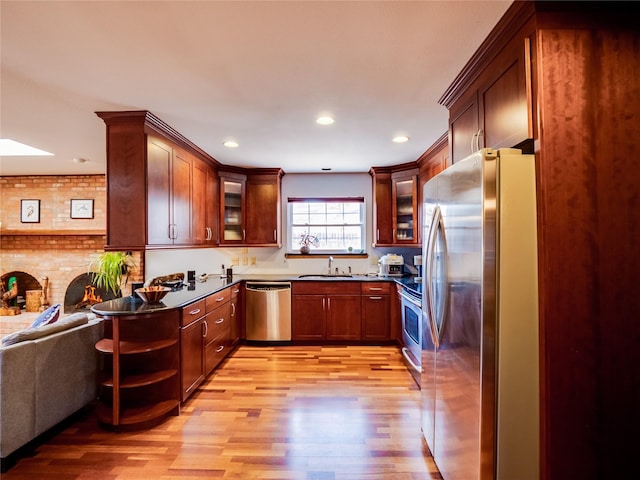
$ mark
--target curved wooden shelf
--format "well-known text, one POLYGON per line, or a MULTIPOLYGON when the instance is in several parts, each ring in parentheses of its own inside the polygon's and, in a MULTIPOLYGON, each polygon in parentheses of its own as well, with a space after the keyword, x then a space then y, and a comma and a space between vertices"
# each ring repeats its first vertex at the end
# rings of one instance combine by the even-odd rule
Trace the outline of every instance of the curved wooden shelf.
MULTIPOLYGON (((134 374, 128 374, 121 379, 120 386, 121 389, 130 388, 134 388, 151 385, 157 383, 158 383, 170 378, 178 373, 178 369, 168 369, 154 372, 134 374)), ((110 377, 100 382, 101 385, 105 387, 113 388, 113 377, 110 377)))
MULTIPOLYGON (((163 349, 177 344, 178 342, 177 338, 171 338, 152 341, 120 341, 120 354, 136 354, 149 352, 163 349)), ((102 339, 96 343, 95 347, 100 353, 113 354, 114 350, 113 339, 102 339)))
MULTIPOLYGON (((143 424, 160 418, 175 409, 179 409, 179 401, 172 399, 151 404, 125 408, 121 411, 118 425, 126 426, 130 426, 138 424, 143 424)), ((102 423, 108 425, 114 425, 113 420, 113 413, 111 407, 100 403, 97 408, 98 419, 102 423)))

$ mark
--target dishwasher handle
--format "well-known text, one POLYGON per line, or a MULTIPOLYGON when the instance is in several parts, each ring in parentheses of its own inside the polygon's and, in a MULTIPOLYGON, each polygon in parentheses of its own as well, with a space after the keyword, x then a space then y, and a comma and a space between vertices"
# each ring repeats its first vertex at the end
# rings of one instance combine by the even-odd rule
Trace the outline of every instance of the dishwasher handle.
POLYGON ((246 283, 246 291, 265 291, 282 290, 286 290, 291 289, 291 282, 256 282, 252 283, 246 283))

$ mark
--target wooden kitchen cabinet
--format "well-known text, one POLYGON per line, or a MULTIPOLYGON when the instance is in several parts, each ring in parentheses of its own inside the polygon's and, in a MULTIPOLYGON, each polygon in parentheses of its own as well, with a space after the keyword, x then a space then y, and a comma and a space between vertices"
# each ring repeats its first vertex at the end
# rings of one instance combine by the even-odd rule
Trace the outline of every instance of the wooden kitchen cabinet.
POLYGON ((281 247, 282 243, 281 234, 281 180, 283 173, 281 169, 271 169, 262 173, 252 172, 247 176, 246 191, 247 198, 246 219, 246 243, 255 246, 274 246, 281 247))
POLYGON ((390 246, 416 246, 420 245, 418 210, 419 197, 417 188, 418 170, 416 161, 411 163, 393 167, 373 167, 369 172, 372 177, 374 205, 373 210, 374 225, 373 227, 374 239, 373 247, 390 246))
POLYGON ((221 233, 220 244, 244 244, 246 241, 245 211, 246 191, 246 175, 222 172, 219 174, 220 182, 220 205, 221 233))
POLYGON ((205 376, 203 343, 205 315, 205 300, 201 300, 182 308, 181 313, 180 344, 181 342, 181 401, 184 402, 195 390, 202 382, 205 376))
POLYGON ((191 224, 192 204, 192 172, 193 160, 190 155, 151 135, 148 140, 147 154, 148 234, 147 243, 153 245, 189 245, 193 243, 191 224))
POLYGON ((230 351, 233 345, 232 332, 232 324, 231 305, 230 300, 232 292, 232 286, 206 297, 206 309, 204 345, 205 369, 205 375, 207 375, 219 364, 230 351))
POLYGON ((214 245, 218 243, 218 177, 216 171, 202 161, 195 159, 193 165, 193 187, 192 218, 193 222, 192 229, 194 245, 214 245))
POLYGON ((361 311, 361 336, 363 341, 371 341, 378 342, 391 340, 391 288, 392 284, 389 282, 362 282, 361 287, 362 296, 361 300, 362 304, 361 311))
POLYGON ((344 282, 324 281, 318 282, 304 281, 292 283, 292 339, 307 341, 338 340, 361 340, 361 327, 360 282, 344 282))
POLYGON ((492 62, 491 68, 487 68, 469 88, 453 101, 453 90, 448 90, 439 102, 447 105, 450 111, 449 130, 450 157, 454 163, 485 147, 496 148, 520 146, 529 139, 533 139, 533 129, 531 91, 531 47, 529 38, 520 38, 510 43, 492 62))
POLYGON ((145 314, 104 316, 105 337, 96 344, 96 349, 104 356, 103 369, 99 379, 99 401, 97 410, 99 422, 112 427, 130 426, 144 426, 168 414, 179 415, 180 397, 180 361, 179 328, 180 316, 177 310, 145 314))
POLYGON ((140 250, 171 247, 204 246, 216 243, 218 235, 217 180, 215 172, 218 166, 217 162, 148 111, 126 111, 122 112, 97 112, 107 125, 107 239, 106 250, 140 250), (215 194, 210 202, 207 197, 215 194))
POLYGON ((220 200, 221 208, 220 215, 222 228, 221 243, 230 245, 281 246, 281 178, 283 174, 282 169, 259 169, 245 175, 233 172, 220 172, 220 200))

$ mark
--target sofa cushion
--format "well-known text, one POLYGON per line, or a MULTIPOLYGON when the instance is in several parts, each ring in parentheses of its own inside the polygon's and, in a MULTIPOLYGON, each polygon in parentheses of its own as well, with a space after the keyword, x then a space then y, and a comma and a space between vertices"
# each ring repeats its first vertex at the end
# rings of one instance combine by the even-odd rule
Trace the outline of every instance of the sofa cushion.
POLYGON ((59 316, 61 304, 55 304, 47 309, 36 318, 29 328, 36 328, 40 326, 56 322, 59 316))
POLYGON ((10 345, 24 341, 33 340, 81 325, 87 323, 90 318, 95 318, 95 314, 90 314, 79 312, 63 318, 51 324, 46 324, 35 328, 31 328, 8 335, 2 339, 2 346, 10 345))

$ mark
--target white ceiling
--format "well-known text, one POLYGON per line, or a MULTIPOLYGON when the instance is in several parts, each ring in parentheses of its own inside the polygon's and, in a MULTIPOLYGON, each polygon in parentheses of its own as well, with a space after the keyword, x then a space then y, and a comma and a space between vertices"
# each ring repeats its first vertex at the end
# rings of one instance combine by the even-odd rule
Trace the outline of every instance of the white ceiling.
POLYGON ((447 110, 436 102, 508 7, 512 0, 470 1, 151 1, 1 1, 1 32, 0 135, 55 153, 53 157, 3 157, 0 161, 1 175, 105 173, 105 127, 94 111, 149 110, 223 164, 253 167, 281 167, 287 172, 317 172, 328 166, 335 172, 365 172, 371 167, 414 161, 447 130, 447 110), (317 114, 327 111, 335 116, 336 124, 324 128, 313 123, 317 114), (394 145, 390 139, 397 133, 409 134, 411 142, 394 145), (221 145, 228 138, 235 138, 241 146, 233 151, 221 145), (74 157, 88 160, 83 164, 73 162, 74 157))

